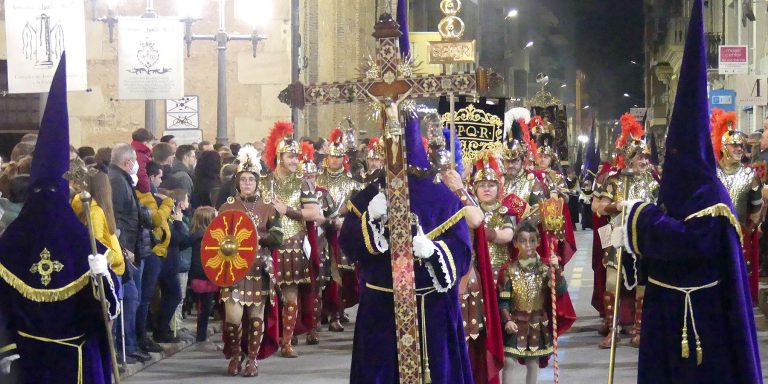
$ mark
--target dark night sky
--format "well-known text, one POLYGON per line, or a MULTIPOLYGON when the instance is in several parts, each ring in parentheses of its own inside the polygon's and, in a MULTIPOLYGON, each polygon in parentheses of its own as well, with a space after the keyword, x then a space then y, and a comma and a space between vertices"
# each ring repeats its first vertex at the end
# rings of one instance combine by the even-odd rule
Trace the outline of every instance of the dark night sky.
POLYGON ((576 35, 574 39, 576 65, 587 74, 588 103, 600 109, 600 119, 617 118, 635 103, 642 107, 644 103, 643 88, 643 34, 644 24, 642 0, 563 0, 574 1, 576 35), (622 96, 626 91, 633 98, 629 99, 622 96), (629 60, 634 60, 640 65, 632 65, 629 60))

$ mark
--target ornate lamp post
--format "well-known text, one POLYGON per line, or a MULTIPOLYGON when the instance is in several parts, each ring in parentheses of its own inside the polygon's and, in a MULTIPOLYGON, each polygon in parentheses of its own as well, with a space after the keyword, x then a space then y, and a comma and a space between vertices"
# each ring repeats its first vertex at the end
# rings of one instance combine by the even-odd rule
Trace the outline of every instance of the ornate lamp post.
MULTIPOLYGON (((219 28, 215 34, 192 34, 192 24, 201 19, 189 12, 181 19, 185 24, 185 41, 187 49, 187 54, 189 58, 192 42, 198 40, 213 41, 217 43, 218 58, 217 117, 217 132, 216 143, 228 144, 227 115, 227 67, 226 54, 228 41, 251 41, 254 57, 256 57, 256 50, 259 42, 267 38, 257 33, 256 26, 264 22, 270 16, 268 0, 241 0, 238 5, 242 8, 237 14, 245 18, 254 26, 251 35, 237 35, 227 33, 225 27, 225 17, 226 4, 225 0, 219 0, 219 28)), ((200 4, 200 1, 178 0, 179 10, 190 10, 192 3, 200 4)))

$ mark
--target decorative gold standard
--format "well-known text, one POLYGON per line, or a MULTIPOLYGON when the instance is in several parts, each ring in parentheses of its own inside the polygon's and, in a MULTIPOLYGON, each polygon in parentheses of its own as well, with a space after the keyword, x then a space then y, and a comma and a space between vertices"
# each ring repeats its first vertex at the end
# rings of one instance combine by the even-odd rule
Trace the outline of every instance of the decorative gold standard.
POLYGON ((476 47, 474 39, 471 41, 461 40, 465 31, 465 24, 461 18, 457 16, 461 10, 462 4, 460 0, 441 0, 440 7, 444 15, 438 26, 438 30, 441 37, 442 41, 429 42, 429 64, 447 64, 470 63, 475 62, 476 54, 476 47))

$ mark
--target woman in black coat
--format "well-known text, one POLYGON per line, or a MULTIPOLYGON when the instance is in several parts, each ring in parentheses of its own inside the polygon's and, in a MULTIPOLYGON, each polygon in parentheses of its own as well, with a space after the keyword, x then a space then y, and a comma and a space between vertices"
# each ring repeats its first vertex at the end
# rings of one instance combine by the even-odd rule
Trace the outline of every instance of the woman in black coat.
POLYGON ((192 203, 193 207, 206 206, 213 206, 211 199, 211 191, 218 188, 220 184, 219 172, 221 167, 221 158, 217 151, 204 151, 199 155, 194 172, 192 203))

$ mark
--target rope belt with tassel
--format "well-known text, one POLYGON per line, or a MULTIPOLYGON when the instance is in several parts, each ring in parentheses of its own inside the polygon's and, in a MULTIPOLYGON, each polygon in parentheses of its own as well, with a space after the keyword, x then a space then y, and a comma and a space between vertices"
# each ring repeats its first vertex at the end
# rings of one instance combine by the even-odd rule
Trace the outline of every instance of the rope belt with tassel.
POLYGON ((681 353, 682 358, 690 358, 690 350, 688 340, 687 322, 689 313, 690 314, 691 322, 696 341, 696 357, 698 366, 702 365, 703 351, 700 338, 696 327, 691 295, 693 292, 704 289, 711 288, 719 284, 719 280, 697 287, 677 287, 659 281, 649 277, 648 281, 653 284, 661 287, 678 291, 685 294, 684 317, 684 322, 682 330, 681 353))
MULTIPOLYGON (((436 292, 435 288, 428 287, 424 288, 416 289, 416 297, 420 300, 421 322, 421 330, 420 330, 423 348, 422 349, 422 355, 424 382, 425 384, 429 384, 432 382, 431 377, 431 373, 429 367, 429 360, 427 347, 427 343, 425 305, 425 297, 430 294, 436 292)), ((389 293, 393 293, 393 289, 390 288, 380 287, 366 282, 366 287, 373 290, 389 293)))

